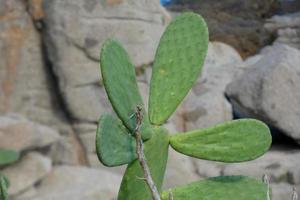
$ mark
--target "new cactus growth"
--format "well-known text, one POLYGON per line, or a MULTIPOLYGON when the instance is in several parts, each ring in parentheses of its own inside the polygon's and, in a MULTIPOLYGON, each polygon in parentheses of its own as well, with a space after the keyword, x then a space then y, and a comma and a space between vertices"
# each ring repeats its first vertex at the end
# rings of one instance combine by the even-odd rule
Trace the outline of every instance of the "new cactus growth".
POLYGON ((185 133, 169 134, 162 126, 174 111, 194 84, 201 71, 205 58, 208 46, 208 32, 206 24, 201 16, 191 13, 184 13, 171 22, 166 29, 160 41, 155 57, 152 74, 149 99, 148 114, 145 109, 137 85, 134 68, 126 52, 119 42, 111 39, 107 40, 103 46, 100 60, 103 82, 110 101, 119 119, 109 114, 105 114, 100 118, 97 133, 96 146, 98 158, 105 166, 116 166, 124 164, 128 164, 118 195, 118 200, 152 200, 151 192, 143 178, 143 170, 138 160, 135 133, 137 124, 136 107, 142 108, 143 116, 140 131, 145 147, 144 153, 153 179, 162 199, 169 199, 170 193, 174 200, 191 200, 202 199, 217 200, 222 199, 227 200, 262 200, 266 198, 268 188, 263 182, 250 178, 239 176, 224 176, 212 178, 165 191, 161 191, 168 155, 169 144, 177 151, 183 154, 202 159, 226 162, 240 162, 255 159, 267 151, 271 143, 270 131, 267 126, 258 120, 246 119, 230 121, 210 128, 192 131, 185 133))

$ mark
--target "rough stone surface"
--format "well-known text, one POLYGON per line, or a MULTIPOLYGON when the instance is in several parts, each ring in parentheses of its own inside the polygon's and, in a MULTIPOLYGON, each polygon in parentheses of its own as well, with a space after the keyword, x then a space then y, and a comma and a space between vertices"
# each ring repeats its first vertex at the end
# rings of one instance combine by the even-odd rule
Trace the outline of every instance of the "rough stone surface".
POLYGON ((272 18, 268 19, 265 25, 266 29, 275 34, 277 38, 274 43, 285 44, 300 49, 300 12, 296 12, 298 13, 287 14, 282 16, 273 16, 272 18))
POLYGON ((101 170, 91 169, 84 167, 70 167, 64 166, 60 167, 56 167, 47 178, 42 181, 40 185, 37 189, 37 194, 27 200, 46 200, 61 199, 84 200, 95 200, 104 199, 111 200, 116 198, 117 194, 118 187, 121 182, 121 176, 104 171, 101 170))
POLYGON ((114 167, 107 167, 102 164, 99 160, 96 154, 94 153, 88 153, 87 156, 87 158, 89 162, 89 166, 92 168, 99 169, 101 170, 110 172, 115 174, 122 175, 124 174, 127 166, 125 165, 114 167))
POLYGON ((109 37, 113 37, 121 41, 121 42, 127 50, 135 65, 140 66, 152 62, 159 39, 164 29, 166 13, 156 0, 146 1, 140 1, 124 0, 120 1, 72 0, 63 1, 57 0, 51 1, 44 1, 44 8, 45 14, 44 21, 46 25, 45 40, 49 57, 59 81, 59 86, 68 110, 73 118, 78 120, 92 122, 97 121, 101 113, 108 111, 109 106, 106 95, 103 88, 99 84, 100 75, 99 64, 99 50, 104 41, 109 37))
POLYGON ((88 132, 90 133, 80 134, 79 137, 82 143, 85 148, 86 152, 91 153, 95 153, 96 151, 96 147, 95 143, 96 139, 96 132, 88 132))
MULTIPOLYGON (((78 165, 86 165, 87 161, 84 148, 78 141, 78 139, 74 132, 72 133, 68 132, 70 135, 61 136, 59 140, 51 146, 50 150, 49 155, 53 161, 54 164, 59 165, 57 164, 78 165)), ((70 131, 72 132, 72 130, 68 130, 70 131)))
POLYGON ((194 165, 195 170, 197 174, 197 175, 201 177, 201 179, 205 179, 210 177, 214 177, 218 176, 223 175, 224 166, 227 164, 225 164, 220 162, 204 160, 193 158, 192 161, 194 165))
POLYGON ((190 158, 190 157, 184 155, 176 152, 176 151, 171 148, 169 150, 169 156, 167 166, 164 183, 163 187, 166 189, 187 184, 191 182, 199 180, 199 177, 196 172, 193 164, 190 158))
POLYGON ((239 65, 242 65, 242 60, 238 52, 228 45, 217 42, 211 42, 209 46, 207 55, 203 69, 202 76, 198 80, 184 101, 180 113, 185 123, 184 130, 192 130, 198 128, 205 128, 232 119, 232 110, 231 106, 225 97, 225 91, 226 85, 232 81, 234 76, 239 70, 239 65))
POLYGON ((0 117, 0 148, 13 149, 17 151, 22 151, 30 149, 42 148, 43 147, 48 146, 59 140, 60 137, 58 132, 55 130, 46 126, 35 123, 24 118, 19 115, 13 114, 8 114, 0 117))
POLYGON ((10 185, 11 185, 8 192, 10 196, 11 195, 14 196, 25 191, 30 188, 41 180, 51 171, 52 166, 51 161, 49 158, 45 157, 40 154, 35 152, 31 152, 31 153, 26 154, 19 162, 10 167, 3 170, 3 174, 7 176, 10 181, 10 185))
POLYGON ((286 45, 274 45, 263 50, 261 59, 251 66, 247 67, 245 71, 232 82, 228 85, 226 93, 227 93, 236 111, 245 116, 255 117, 264 120, 280 130, 285 134, 291 137, 298 142, 300 141, 300 106, 299 108, 300 102, 300 51, 286 45))
POLYGON ((27 14, 25 3, 18 0, 1 0, 0 19, 0 113, 13 112, 21 113, 30 119, 49 125, 59 124, 62 118, 61 111, 58 106, 57 99, 53 91, 53 87, 52 80, 48 66, 45 66, 44 63, 41 46, 41 39, 39 34, 36 30, 28 13, 27 14))
POLYGON ((278 183, 283 182, 300 185, 300 171, 299 167, 300 161, 300 153, 298 149, 298 151, 288 150, 284 151, 284 150, 278 151, 280 150, 271 150, 261 157, 253 161, 246 162, 242 163, 230 164, 226 165, 223 171, 224 175, 236 175, 241 174, 258 178, 260 178, 265 174, 269 175, 271 183, 278 183))

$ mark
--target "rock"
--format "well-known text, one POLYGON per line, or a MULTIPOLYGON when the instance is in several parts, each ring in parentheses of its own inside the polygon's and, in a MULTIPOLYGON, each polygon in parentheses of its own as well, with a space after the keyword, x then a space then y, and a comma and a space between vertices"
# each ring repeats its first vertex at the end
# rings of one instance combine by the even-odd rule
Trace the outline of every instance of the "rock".
POLYGON ((243 58, 245 58, 256 53, 261 48, 272 41, 271 35, 264 27, 265 18, 266 19, 274 15, 279 6, 278 1, 270 0, 250 0, 246 1, 228 0, 220 1, 216 0, 204 1, 192 1, 176 0, 179 4, 168 7, 173 11, 191 10, 200 14, 204 17, 208 25, 210 34, 210 40, 223 42, 229 44, 234 47, 239 51, 243 58))
POLYGON ((166 189, 187 184, 191 182, 199 180, 199 177, 196 172, 193 164, 189 156, 186 156, 177 152, 171 148, 169 150, 169 156, 166 171, 163 187, 164 188, 166 189))
POLYGON ((43 53, 41 47, 41 39, 33 24, 24 2, 17 0, 1 0, 0 19, 0 105, 0 113, 13 112, 18 112, 30 119, 47 125, 60 124, 63 118, 56 95, 51 72, 44 62, 43 53))
POLYGON ((46 126, 35 123, 24 118, 19 115, 13 114, 8 114, 0 117, 0 148, 13 149, 17 151, 22 151, 30 149, 35 149, 40 148, 51 145, 59 139, 59 133, 55 130, 46 126))
POLYGON ((139 66, 149 63, 153 61, 154 53, 165 24, 163 19, 166 15, 166 13, 156 0, 148 1, 141 1, 119 0, 121 1, 71 0, 64 1, 56 0, 51 1, 44 1, 44 10, 45 14, 44 21, 46 26, 45 35, 45 39, 48 55, 59 82, 61 93, 71 115, 74 119, 86 122, 96 122, 101 113, 108 111, 109 105, 104 89, 99 84, 100 77, 99 62, 99 50, 104 41, 108 38, 113 37, 118 39, 124 46, 127 50, 135 65, 139 66))
POLYGON ((299 167, 300 161, 300 151, 290 151, 292 150, 286 151, 272 150, 269 151, 261 157, 255 160, 247 162, 232 164, 225 165, 223 172, 223 174, 228 175, 244 175, 258 178, 259 180, 265 173, 269 176, 271 183, 277 183, 286 182, 292 184, 300 184, 300 171, 299 167))
POLYGON ((16 196, 15 196, 10 199, 15 200, 29 200, 34 196, 36 195, 36 189, 33 185, 32 187, 21 193, 16 196))
POLYGON ((138 83, 139 90, 141 95, 146 109, 148 110, 148 106, 149 92, 150 89, 148 85, 147 84, 147 83, 140 81, 138 83))
POLYGON ((82 147, 78 140, 74 132, 73 134, 69 133, 71 135, 61 136, 60 138, 56 143, 51 146, 50 150, 49 155, 53 161, 54 164, 79 165, 84 165, 88 164, 85 152, 84 147, 82 147))
POLYGON ((210 90, 202 86, 203 94, 198 96, 194 95, 194 96, 190 95, 183 103, 183 110, 184 110, 182 115, 185 122, 185 129, 190 131, 201 128, 206 128, 232 119, 232 110, 231 106, 224 96, 221 92, 210 91, 210 90))
POLYGON ((286 44, 292 47, 300 49, 300 12, 296 12, 298 13, 287 14, 282 16, 278 16, 276 15, 269 19, 267 21, 265 25, 266 29, 270 31, 271 33, 275 34, 277 38, 274 43, 285 44, 286 44))
POLYGON ((96 140, 96 130, 95 132, 91 132, 83 134, 80 134, 79 137, 82 143, 85 148, 86 152, 91 153, 95 153, 96 151, 96 144, 95 146, 96 140))
POLYGON ((97 129, 97 124, 95 123, 89 123, 81 122, 83 123, 79 122, 74 122, 73 125, 73 127, 76 133, 81 134, 94 132, 95 134, 97 129))
POLYGON ((192 161, 194 165, 196 173, 202 178, 200 179, 205 179, 210 177, 214 177, 222 175, 225 164, 220 162, 205 160, 198 159, 194 158, 192 158, 192 161))
POLYGON ((3 170, 3 174, 7 176, 10 181, 10 187, 8 192, 9 194, 14 196, 25 191, 35 184, 37 183, 48 174, 51 170, 52 166, 51 161, 49 158, 45 157, 40 154, 35 152, 31 152, 31 153, 26 154, 19 162, 10 167, 3 170))
POLYGON ((96 169, 100 169, 101 170, 110 172, 114 174, 118 174, 123 176, 125 172, 127 166, 125 165, 118 166, 114 167, 107 167, 102 164, 99 160, 96 154, 94 153, 88 153, 87 156, 89 162, 89 166, 96 169))
POLYGON ((300 118, 300 69, 299 65, 300 61, 300 51, 285 45, 275 45, 262 51, 263 57, 253 65, 246 68, 246 70, 239 76, 234 79, 227 87, 226 92, 233 104, 235 110, 243 116, 257 118, 265 121, 282 131, 282 132, 300 143, 300 126, 299 122, 300 118))
POLYGON ((231 106, 225 97, 225 91, 226 85, 230 83, 242 64, 242 59, 238 53, 238 52, 228 45, 217 42, 211 42, 209 46, 207 55, 201 76, 193 87, 191 91, 183 102, 181 114, 185 122, 185 130, 192 130, 198 128, 204 128, 233 119, 232 118, 232 110, 231 106))
POLYGON ((60 167, 55 167, 51 174, 45 179, 41 183, 37 188, 37 195, 29 199, 32 200, 46 200, 61 199, 84 200, 114 199, 115 199, 117 195, 118 189, 121 182, 121 176, 100 170, 85 168, 87 167, 72 167, 62 166, 60 167))

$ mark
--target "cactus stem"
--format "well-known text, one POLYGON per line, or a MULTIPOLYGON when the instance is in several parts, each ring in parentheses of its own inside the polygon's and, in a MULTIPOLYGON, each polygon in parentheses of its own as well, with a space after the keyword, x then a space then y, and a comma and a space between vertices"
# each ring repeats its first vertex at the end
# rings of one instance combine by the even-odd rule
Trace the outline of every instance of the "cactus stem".
POLYGON ((136 152, 138 156, 138 159, 144 174, 144 179, 149 188, 150 189, 153 200, 161 200, 159 193, 155 184, 152 178, 151 173, 144 154, 144 146, 143 141, 141 137, 140 130, 141 125, 143 116, 142 112, 142 108, 139 106, 137 106, 137 109, 135 114, 136 116, 136 129, 135 127, 134 134, 136 139, 136 143, 137 149, 136 147, 136 152))

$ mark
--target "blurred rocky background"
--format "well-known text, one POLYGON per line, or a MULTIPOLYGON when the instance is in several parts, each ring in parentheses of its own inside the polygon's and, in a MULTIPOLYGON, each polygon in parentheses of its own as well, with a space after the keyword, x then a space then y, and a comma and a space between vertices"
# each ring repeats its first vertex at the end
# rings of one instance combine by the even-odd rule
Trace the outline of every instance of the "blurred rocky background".
POLYGON ((185 100, 166 126, 173 133, 205 127, 236 118, 250 117, 262 120, 272 128, 273 142, 271 150, 259 159, 245 163, 227 164, 198 160, 183 156, 170 149, 164 188, 182 184, 212 176, 232 174, 242 174, 260 178, 265 174, 269 175, 273 192, 273 200, 290 200, 293 186, 300 193, 300 0, 251 0, 247 1, 229 0, 187 0, 161 1, 165 8, 156 0, 0 0, 0 148, 13 149, 21 153, 21 159, 13 165, 2 167, 1 171, 11 180, 9 194, 12 200, 53 200, 62 199, 83 200, 116 199, 118 189, 125 167, 107 168, 101 165, 95 153, 95 134, 98 118, 104 112, 113 112, 101 83, 99 64, 99 49, 106 38, 113 37, 121 41, 129 53, 136 67, 140 89, 146 102, 148 97, 149 82, 151 74, 151 65, 160 36, 171 18, 183 11, 192 11, 202 14, 207 21, 210 32, 210 43, 203 73, 185 100))

